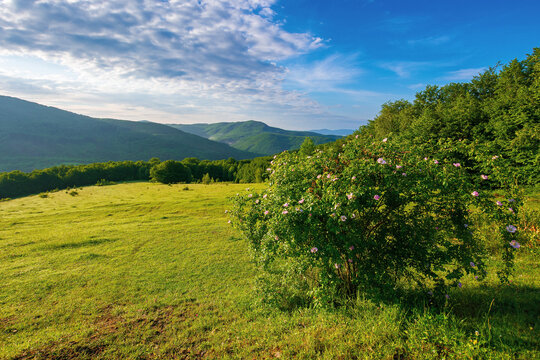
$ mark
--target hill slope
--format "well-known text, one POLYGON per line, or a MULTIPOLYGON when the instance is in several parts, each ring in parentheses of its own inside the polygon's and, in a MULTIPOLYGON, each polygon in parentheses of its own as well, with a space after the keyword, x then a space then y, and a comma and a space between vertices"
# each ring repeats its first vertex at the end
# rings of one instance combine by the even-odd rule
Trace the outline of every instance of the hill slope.
POLYGON ((188 125, 180 124, 169 125, 177 129, 210 139, 210 140, 222 142, 240 150, 247 151, 263 155, 271 155, 286 150, 298 149, 306 137, 310 137, 316 145, 337 140, 341 136, 329 135, 324 135, 306 131, 291 131, 269 126, 262 122, 254 121, 240 122, 207 124, 192 124, 188 125))
POLYGON ((153 157, 158 157, 163 160, 170 159, 182 159, 186 157, 195 157, 212 160, 233 157, 237 159, 249 158, 255 155, 231 147, 225 144, 209 140, 165 125, 148 122, 140 122, 93 118, 10 97, 0 96, 0 172, 18 169, 25 171, 68 163, 85 163, 127 160, 147 160, 153 157))

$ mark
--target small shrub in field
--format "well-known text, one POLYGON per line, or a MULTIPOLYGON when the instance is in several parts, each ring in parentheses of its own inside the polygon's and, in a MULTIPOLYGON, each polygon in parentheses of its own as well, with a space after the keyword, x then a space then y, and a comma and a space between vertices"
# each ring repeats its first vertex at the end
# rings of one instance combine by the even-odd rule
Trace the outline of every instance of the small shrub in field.
POLYGON ((48 194, 46 193, 40 193, 38 196, 41 198, 48 198, 48 194))
POLYGON ((461 286, 460 278, 469 274, 481 280, 486 274, 483 243, 477 235, 479 225, 474 214, 481 214, 496 226, 506 266, 499 273, 500 280, 506 281, 511 270, 514 253, 519 247, 517 216, 521 203, 517 196, 503 200, 500 205, 480 186, 488 174, 471 183, 465 166, 441 152, 435 159, 418 148, 404 149, 390 141, 353 138, 337 149, 319 150, 310 155, 283 152, 273 160, 269 187, 262 193, 249 192, 233 199, 232 222, 249 241, 255 262, 261 269, 263 289, 269 300, 281 302, 291 299, 296 303, 329 304, 362 292, 394 291, 401 283, 414 284, 441 297, 445 295, 449 286, 461 286))
POLYGON ((69 195, 73 196, 77 196, 80 194, 75 190, 73 190, 69 192, 69 195))
POLYGON ((117 184, 115 182, 104 179, 100 179, 96 184, 96 186, 104 186, 113 185, 117 184))
POLYGON ((213 182, 213 180, 207 172, 202 178, 201 182, 206 185, 207 185, 213 182))
POLYGON ((186 186, 181 190, 185 191, 189 191, 190 190, 188 186, 186 186))

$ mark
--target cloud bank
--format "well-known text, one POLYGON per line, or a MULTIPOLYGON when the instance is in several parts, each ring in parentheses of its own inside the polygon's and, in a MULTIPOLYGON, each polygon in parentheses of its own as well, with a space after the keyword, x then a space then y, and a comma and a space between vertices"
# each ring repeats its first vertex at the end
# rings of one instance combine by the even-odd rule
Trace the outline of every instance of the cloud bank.
POLYGON ((273 0, 124 0, 120 1, 82 0, 0 0, 0 64, 13 64, 0 70, 0 76, 10 81, 4 81, 4 92, 15 88, 34 89, 36 93, 77 94, 81 103, 91 98, 98 102, 101 94, 107 94, 109 103, 126 101, 125 95, 131 93, 140 100, 143 93, 149 94, 139 106, 156 102, 158 97, 173 113, 190 115, 186 109, 200 107, 212 111, 229 109, 234 114, 250 108, 253 113, 276 107, 299 113, 321 114, 324 110, 315 102, 298 92, 282 90, 281 85, 287 71, 276 63, 313 51, 323 45, 323 40, 308 33, 287 32, 279 22, 274 21, 273 0), (23 71, 13 63, 28 62, 28 71, 23 71), (46 71, 36 71, 43 66, 51 67, 46 71))

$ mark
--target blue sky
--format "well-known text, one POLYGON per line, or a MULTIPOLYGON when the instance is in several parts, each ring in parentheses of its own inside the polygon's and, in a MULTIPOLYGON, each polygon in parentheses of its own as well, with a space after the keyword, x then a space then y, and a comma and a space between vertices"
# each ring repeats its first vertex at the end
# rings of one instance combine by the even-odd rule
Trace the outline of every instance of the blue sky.
POLYGON ((402 98, 413 99, 415 93, 428 85, 470 80, 474 75, 499 62, 505 63, 515 58, 522 59, 535 47, 540 46, 540 2, 531 0, 493 1, 272 0, 111 0, 106 2, 99 0, 0 0, 0 94, 13 96, 93 116, 172 123, 183 123, 254 120, 289 129, 356 128, 375 116, 384 102, 402 98))

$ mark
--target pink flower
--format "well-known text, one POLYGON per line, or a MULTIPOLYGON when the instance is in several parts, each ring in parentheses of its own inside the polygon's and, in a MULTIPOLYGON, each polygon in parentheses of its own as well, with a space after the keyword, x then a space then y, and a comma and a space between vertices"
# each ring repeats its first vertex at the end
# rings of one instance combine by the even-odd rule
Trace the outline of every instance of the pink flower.
POLYGON ((331 175, 329 174, 328 173, 327 178, 331 178, 331 175))
POLYGON ((508 225, 506 228, 507 231, 511 233, 515 233, 517 230, 517 228, 513 225, 508 225))
POLYGON ((427 156, 426 158, 425 156, 424 160, 428 160, 427 156))
POLYGON ((354 195, 352 194, 354 193, 349 193, 351 194, 347 194, 347 198, 350 200, 352 199, 354 195))
POLYGON ((380 198, 380 196, 379 195, 375 195, 374 198, 375 200, 379 200, 380 198))
POLYGON ((254 196, 251 194, 249 194, 248 197, 251 198, 254 196))
POLYGON ((265 169, 268 171, 272 171, 272 169, 270 168, 265 169))
POLYGON ((379 164, 386 164, 386 161, 382 158, 378 158, 377 161, 379 164))
POLYGON ((496 155, 492 157, 492 160, 494 160, 498 158, 500 156, 496 156, 496 155))
POLYGON ((231 220, 228 220, 229 225, 231 222, 231 220))
POLYGON ((259 204, 260 200, 258 199, 254 202, 257 204, 259 204))
POLYGON ((513 240, 508 244, 511 244, 509 245, 515 249, 519 249, 520 248, 520 244, 517 241, 513 240))
POLYGON ((483 180, 487 180, 489 178, 488 175, 486 175, 482 174, 481 177, 483 180))
POLYGON ((498 201, 495 203, 499 206, 502 206, 504 204, 500 201, 498 201))
POLYGON ((352 244, 349 248, 350 251, 354 250, 354 248, 355 248, 352 244))
POLYGON ((475 267, 476 266, 474 262, 470 262, 470 266, 473 267, 475 267))
POLYGON ((354 261, 352 259, 348 259, 348 262, 351 263, 354 261))
POLYGON ((316 253, 318 250, 318 248, 316 247, 314 247, 310 249, 311 253, 316 253))
POLYGON ((347 217, 343 215, 340 217, 341 221, 345 222, 347 219, 347 217))
POLYGON ((269 213, 269 212, 267 209, 265 212, 264 210, 264 215, 268 215, 269 213))
POLYGON ((336 269, 338 269, 342 266, 341 265, 336 263, 335 265, 334 265, 336 269))
POLYGON ((479 193, 477 191, 473 191, 471 194, 476 197, 480 196, 479 195, 479 193))
POLYGON ((396 169, 400 169, 403 167, 400 165, 396 165, 396 169))
POLYGON ((289 211, 285 210, 281 213, 284 214, 288 214, 288 212, 289 211))
POLYGON ((355 180, 356 180, 356 176, 354 176, 350 179, 355 180))
POLYGON ((402 176, 407 176, 407 173, 403 172, 405 173, 402 173, 402 176))
POLYGON ((288 207, 289 205, 289 203, 286 203, 282 206, 284 207, 288 207))
POLYGON ((438 160, 434 160, 435 165, 436 164, 439 164, 438 160))
POLYGON ((319 174, 318 176, 317 174, 317 179, 319 179, 323 176, 319 174))
POLYGON ((359 136, 360 135, 356 135, 355 138, 358 138, 359 136))
POLYGON ((513 208, 508 208, 509 211, 513 213, 514 213, 514 212, 513 208))
POLYGON ((389 139, 385 138, 381 141, 383 142, 387 142, 387 140, 389 139))
POLYGON ((461 166, 460 163, 454 163, 452 164, 456 167, 460 167, 461 166))
POLYGON ((304 201, 305 201, 303 198, 297 202, 300 204, 304 203, 304 201))

